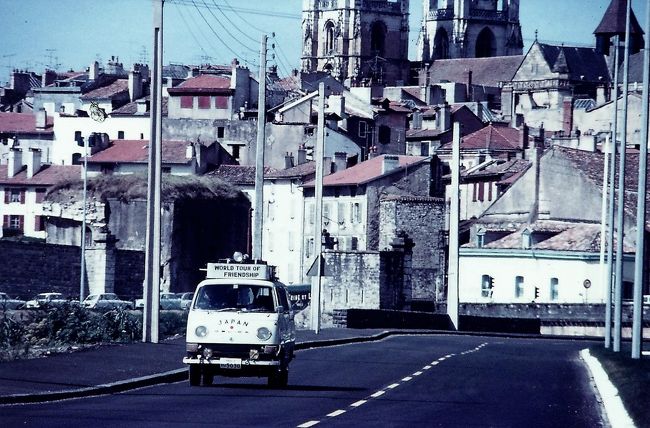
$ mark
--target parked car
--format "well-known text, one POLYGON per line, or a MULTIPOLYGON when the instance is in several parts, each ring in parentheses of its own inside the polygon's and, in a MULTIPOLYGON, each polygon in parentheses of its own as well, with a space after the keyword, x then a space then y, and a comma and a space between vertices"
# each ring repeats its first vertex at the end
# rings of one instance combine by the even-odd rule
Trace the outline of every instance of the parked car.
MULTIPOLYGON (((168 310, 171 309, 181 309, 181 299, 179 294, 167 292, 162 292, 164 293, 160 293, 160 309, 168 310)), ((135 309, 144 309, 144 299, 135 299, 135 309)))
POLYGON ((82 303, 83 306, 90 309, 109 310, 118 308, 123 309, 133 309, 133 304, 132 302, 120 299, 116 294, 112 293, 101 293, 97 294, 89 295, 82 303))
POLYGON ((181 299, 180 304, 180 308, 183 310, 189 310, 193 297, 194 293, 192 292, 186 292, 181 294, 180 299, 181 299))
POLYGON ((30 300, 26 301, 24 307, 28 309, 37 309, 49 305, 59 305, 64 303, 69 302, 63 294, 55 292, 50 292, 46 293, 41 293, 37 295, 30 300))
POLYGON ((23 307, 25 303, 25 300, 13 299, 7 294, 3 292, 0 292, 0 309, 5 310, 18 309, 23 307))

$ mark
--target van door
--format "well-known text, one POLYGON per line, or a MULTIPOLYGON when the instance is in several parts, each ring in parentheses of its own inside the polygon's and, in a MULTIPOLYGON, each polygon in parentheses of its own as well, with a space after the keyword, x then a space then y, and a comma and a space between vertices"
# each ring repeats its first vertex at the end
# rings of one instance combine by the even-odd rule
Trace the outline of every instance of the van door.
POLYGON ((281 306, 279 317, 279 325, 280 335, 283 343, 295 340, 295 328, 294 317, 285 287, 276 287, 279 305, 281 306))

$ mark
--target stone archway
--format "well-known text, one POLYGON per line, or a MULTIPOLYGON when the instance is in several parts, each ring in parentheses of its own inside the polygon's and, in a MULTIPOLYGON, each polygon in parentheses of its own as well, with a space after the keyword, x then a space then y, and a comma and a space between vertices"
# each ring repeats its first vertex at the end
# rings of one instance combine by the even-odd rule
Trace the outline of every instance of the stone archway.
POLYGON ((386 35, 387 31, 386 26, 382 21, 377 21, 372 24, 371 31, 370 47, 372 56, 385 57, 386 35))
POLYGON ((490 29, 486 27, 481 31, 477 37, 475 45, 475 57, 478 58, 489 57, 493 57, 497 55, 496 40, 494 34, 490 29))
POLYGON ((433 59, 446 59, 450 58, 449 47, 449 37, 447 31, 443 28, 439 28, 436 33, 434 40, 434 46, 433 59))

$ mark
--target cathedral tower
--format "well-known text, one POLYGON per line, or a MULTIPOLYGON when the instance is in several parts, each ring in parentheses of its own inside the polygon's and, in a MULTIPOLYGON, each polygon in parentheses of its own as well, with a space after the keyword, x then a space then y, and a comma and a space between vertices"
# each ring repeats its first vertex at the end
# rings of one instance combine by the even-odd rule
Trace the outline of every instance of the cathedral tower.
POLYGON ((303 11, 302 34, 303 39, 302 70, 306 72, 327 71, 342 82, 348 79, 351 85, 379 84, 388 85, 400 84, 405 81, 409 67, 408 56, 408 30, 409 0, 303 0, 303 11))
POLYGON ((523 42, 519 17, 519 0, 423 0, 423 22, 418 44, 417 59, 426 62, 437 59, 467 58, 521 55, 523 51, 523 42))

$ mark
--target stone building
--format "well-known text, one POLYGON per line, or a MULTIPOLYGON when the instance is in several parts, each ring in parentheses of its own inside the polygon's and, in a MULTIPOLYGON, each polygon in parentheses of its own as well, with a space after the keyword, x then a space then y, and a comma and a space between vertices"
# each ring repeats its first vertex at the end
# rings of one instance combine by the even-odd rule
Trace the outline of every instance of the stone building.
POLYGON ((302 70, 308 72, 327 71, 342 82, 349 78, 351 85, 367 84, 398 85, 405 81, 409 67, 408 54, 408 33, 409 0, 304 0, 302 30, 303 37, 302 70))
POLYGON ((475 58, 516 55, 522 55, 523 42, 519 20, 519 0, 503 0, 499 9, 496 0, 423 0, 423 20, 417 55, 418 61, 427 62, 439 59, 462 58, 475 58))

